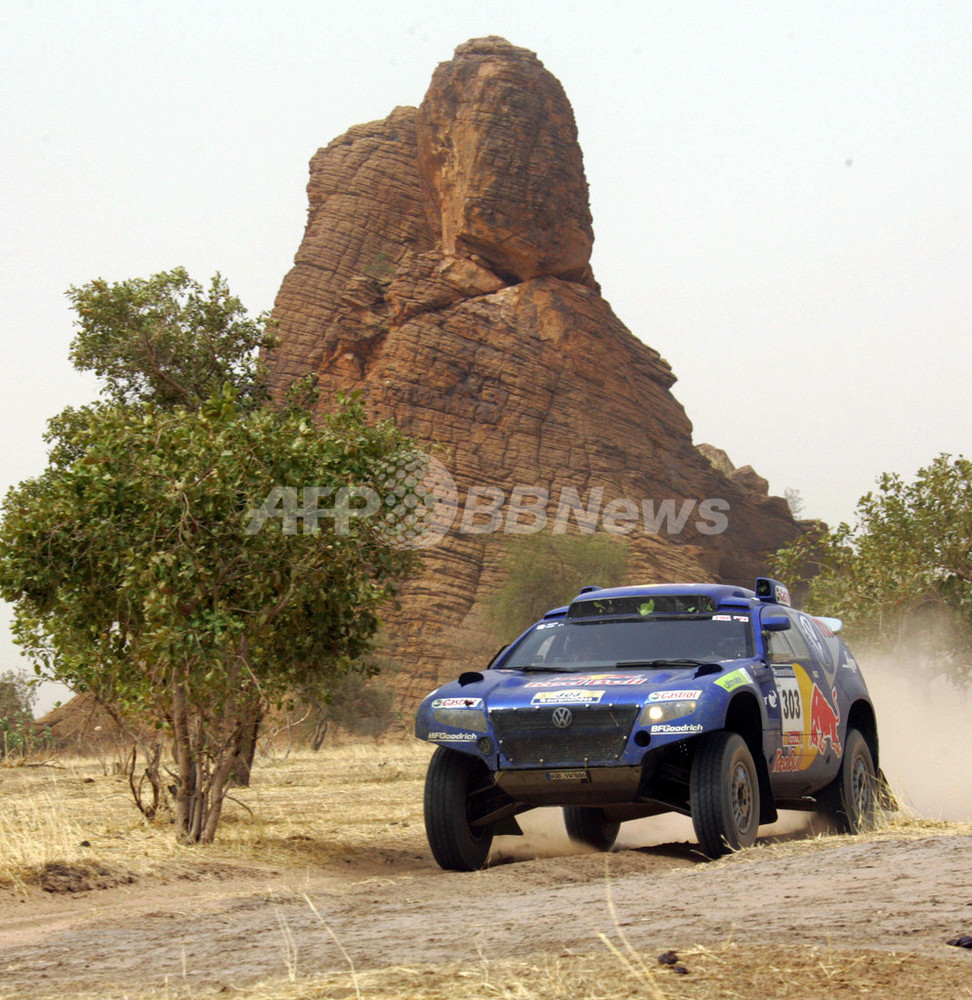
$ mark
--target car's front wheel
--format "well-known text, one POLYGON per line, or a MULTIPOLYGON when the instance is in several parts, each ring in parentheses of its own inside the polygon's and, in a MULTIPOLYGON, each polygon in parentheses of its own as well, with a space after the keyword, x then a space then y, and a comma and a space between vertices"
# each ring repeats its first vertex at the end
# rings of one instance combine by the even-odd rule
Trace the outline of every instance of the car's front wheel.
POLYGON ((834 780, 816 795, 819 811, 837 832, 856 834, 870 829, 874 823, 878 792, 876 775, 871 752, 862 734, 857 729, 848 729, 844 743, 844 751, 839 770, 834 780))
POLYGON ((445 870, 470 871, 483 868, 494 836, 489 826, 475 826, 476 804, 491 787, 491 778, 487 767, 477 758, 439 746, 431 758, 425 782, 424 811, 427 838, 435 860, 445 870))
POLYGON ((620 823, 608 820, 601 808, 574 806, 564 806, 563 810, 566 829, 571 840, 588 846, 599 851, 609 851, 614 844, 620 828, 620 823))
POLYGON ((760 811, 759 786, 755 765, 747 744, 738 733, 719 731, 700 737, 690 771, 690 795, 693 826, 703 852, 712 859, 752 845, 756 840, 760 811))

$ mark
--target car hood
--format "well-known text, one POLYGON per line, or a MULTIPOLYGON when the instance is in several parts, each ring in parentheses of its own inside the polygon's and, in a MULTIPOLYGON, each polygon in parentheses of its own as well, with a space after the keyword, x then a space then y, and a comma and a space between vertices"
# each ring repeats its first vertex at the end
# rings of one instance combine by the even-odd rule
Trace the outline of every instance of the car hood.
POLYGON ((460 679, 442 686, 427 697, 422 704, 422 708, 457 707, 498 709, 556 704, 638 704, 664 698, 698 698, 707 687, 730 674, 751 664, 752 660, 732 660, 704 666, 627 668, 619 669, 597 668, 575 672, 523 671, 503 668, 463 674, 460 679))

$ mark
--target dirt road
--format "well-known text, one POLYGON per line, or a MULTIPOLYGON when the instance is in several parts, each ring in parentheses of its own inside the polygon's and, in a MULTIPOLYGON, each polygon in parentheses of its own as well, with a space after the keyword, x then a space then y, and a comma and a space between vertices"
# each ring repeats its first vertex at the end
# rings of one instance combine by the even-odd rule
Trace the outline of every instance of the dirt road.
MULTIPOLYGON (((928 835, 772 843, 714 863, 704 863, 687 842, 624 848, 605 855, 571 853, 561 833, 551 832, 550 819, 537 812, 525 838, 499 840, 493 866, 479 873, 444 873, 433 864, 420 829, 411 826, 380 851, 347 853, 325 868, 285 871, 204 864, 172 880, 144 878, 100 890, 0 894, 0 998, 64 996, 65 988, 113 995, 176 983, 198 990, 243 987, 265 977, 304 976, 354 966, 358 969, 508 957, 542 952, 559 955, 597 950, 599 933, 623 933, 633 946, 650 954, 700 944, 718 946, 729 940, 781 947, 811 944, 932 956, 952 969, 965 961, 972 986, 972 953, 946 945, 946 939, 972 931, 972 835, 928 835)), ((97 873, 61 872, 63 890, 98 883, 97 873)), ((105 870, 100 882, 111 883, 114 874, 105 870)))

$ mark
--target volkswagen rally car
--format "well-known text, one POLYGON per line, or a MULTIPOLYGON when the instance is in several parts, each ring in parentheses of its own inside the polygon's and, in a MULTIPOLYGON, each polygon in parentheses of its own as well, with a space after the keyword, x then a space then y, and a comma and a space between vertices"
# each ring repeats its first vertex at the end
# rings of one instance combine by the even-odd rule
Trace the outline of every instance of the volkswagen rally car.
POLYGON ((601 850, 611 849, 622 821, 671 811, 691 816, 702 851, 711 858, 754 844, 758 826, 775 821, 778 808, 816 809, 840 830, 853 833, 869 826, 876 808, 878 741, 875 713, 857 662, 839 636, 840 621, 810 616, 791 607, 786 586, 761 577, 753 590, 726 585, 696 584, 584 589, 568 606, 552 610, 497 655, 485 670, 471 670, 427 696, 418 708, 415 735, 436 745, 425 785, 425 825, 434 858, 445 869, 471 870, 483 867, 494 835, 521 833, 515 815, 536 806, 562 806, 570 838, 601 850))

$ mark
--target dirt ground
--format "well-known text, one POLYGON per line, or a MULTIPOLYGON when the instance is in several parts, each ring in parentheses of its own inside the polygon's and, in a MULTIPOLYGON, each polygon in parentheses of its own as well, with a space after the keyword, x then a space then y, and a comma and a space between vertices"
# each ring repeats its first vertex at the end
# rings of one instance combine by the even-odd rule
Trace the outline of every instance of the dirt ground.
MULTIPOLYGON (((252 984, 346 970, 414 967, 421 963, 483 963, 539 955, 567 957, 603 949, 604 940, 623 941, 644 955, 696 948, 724 949, 729 941, 781 956, 807 946, 844 953, 893 955, 921 972, 923 997, 972 997, 972 952, 945 943, 972 930, 972 836, 928 833, 908 836, 809 839, 801 834, 761 840, 756 848, 715 863, 704 862, 688 841, 690 825, 659 826, 658 819, 624 826, 619 847, 609 854, 581 854, 569 844, 556 811, 542 809, 522 817, 526 837, 497 839, 490 868, 476 873, 447 873, 436 868, 419 824, 406 824, 377 849, 343 851, 322 866, 272 868, 200 862, 173 875, 136 876, 102 865, 49 866, 44 887, 0 891, 0 998, 43 997, 88 993, 110 996, 189 996, 242 990, 256 997, 252 984), (645 846, 660 833, 677 839, 645 846)), ((855 989, 832 996, 895 995, 855 989)), ((457 981, 456 996, 476 996, 457 981)), ((903 988, 902 997, 914 995, 913 977, 903 988)))

